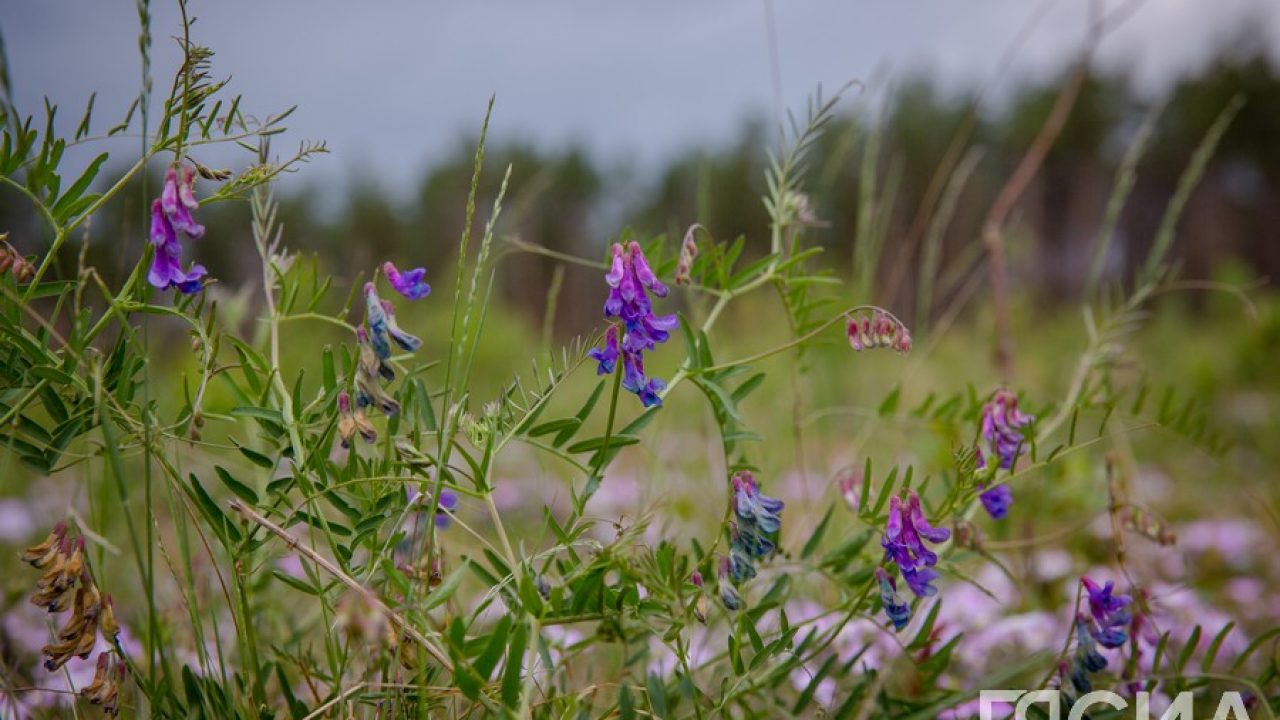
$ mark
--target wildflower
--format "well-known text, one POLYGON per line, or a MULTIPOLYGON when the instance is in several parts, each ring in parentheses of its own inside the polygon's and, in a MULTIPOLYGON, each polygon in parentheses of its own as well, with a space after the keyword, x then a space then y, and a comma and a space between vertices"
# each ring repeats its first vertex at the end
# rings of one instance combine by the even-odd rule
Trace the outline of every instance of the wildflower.
POLYGON ((394 415, 398 414, 400 407, 399 403, 378 383, 376 379, 362 372, 357 372, 356 377, 357 403, 358 407, 368 407, 376 404, 385 415, 394 415))
POLYGON ((704 581, 700 571, 694 570, 690 577, 690 581, 697 589, 697 596, 692 606, 692 611, 696 619, 705 625, 707 618, 707 603, 704 591, 704 581))
POLYGON ((414 352, 421 348, 422 343, 421 339, 401 329, 398 325, 392 304, 388 301, 384 300, 381 302, 386 318, 388 332, 392 340, 403 350, 407 352, 414 352))
POLYGON ((115 618, 112 599, 110 594, 104 595, 99 617, 99 629, 105 639, 113 643, 120 630, 120 627, 115 618))
POLYGON ((599 362, 598 375, 615 371, 619 351, 623 361, 622 386, 639 397, 645 407, 660 406, 665 383, 657 378, 646 378, 643 366, 643 353, 666 341, 678 322, 675 315, 660 316, 654 315, 648 293, 664 298, 670 291, 657 278, 647 261, 638 243, 632 242, 625 248, 619 243, 613 245, 611 267, 605 278, 610 290, 604 306, 605 317, 621 319, 621 339, 617 327, 606 333, 605 347, 593 349, 589 354, 599 362))
POLYGON ((610 325, 606 332, 604 348, 592 348, 588 353, 590 357, 598 362, 597 375, 611 374, 615 369, 619 353, 618 326, 610 325))
POLYGON ((358 362, 356 374, 356 391, 357 407, 365 408, 376 404, 386 415, 393 415, 399 412, 399 404, 383 388, 379 382, 379 378, 389 381, 394 379, 395 375, 387 359, 380 357, 365 327, 358 327, 356 331, 358 351, 358 362))
POLYGON ((930 568, 937 564, 937 555, 924 545, 923 539, 935 544, 946 541, 950 536, 949 529, 932 527, 924 517, 920 499, 916 491, 910 491, 905 512, 899 497, 895 496, 890 499, 889 515, 884 536, 881 543, 886 552, 886 558, 897 564, 909 588, 919 597, 935 595, 938 590, 930 583, 939 576, 930 568))
MULTIPOLYGON (((991 452, 999 461, 999 468, 1011 470, 1017 457, 1025 452, 1025 439, 1021 430, 1035 420, 1034 416, 1019 411, 1016 393, 1003 389, 996 391, 991 400, 983 406, 981 421, 981 433, 991 452)), ((980 447, 977 453, 977 467, 981 469, 986 467, 986 461, 980 447)))
POLYGON ((381 378, 389 382, 394 379, 395 374, 388 361, 379 357, 371 342, 368 331, 362 326, 356 328, 357 344, 359 355, 359 363, 358 370, 372 378, 381 378))
POLYGON ((1094 623, 1093 636, 1102 647, 1115 648, 1122 646, 1128 640, 1124 629, 1132 619, 1127 607, 1131 602, 1131 596, 1113 594, 1114 581, 1107 581, 1103 587, 1088 578, 1082 576, 1081 581, 1087 591, 1089 608, 1094 623))
POLYGON ((80 538, 73 542, 70 538, 63 536, 60 542, 58 552, 48 564, 46 572, 37 582, 37 593, 30 598, 31 602, 51 613, 59 613, 69 608, 74 596, 75 583, 83 569, 83 555, 84 539, 80 538))
POLYGON ((729 561, 728 557, 722 557, 720 562, 717 576, 720 592, 721 603, 729 610, 734 611, 739 610, 743 604, 742 599, 728 579, 729 573, 729 561))
POLYGON ((358 405, 353 409, 351 405, 351 400, 347 390, 342 390, 338 396, 339 417, 338 424, 338 430, 342 447, 348 449, 352 436, 358 432, 367 443, 373 443, 377 437, 377 431, 364 413, 363 408, 358 405))
POLYGON ((67 527, 65 522, 59 521, 54 527, 46 539, 41 543, 26 549, 22 555, 22 561, 30 564, 37 569, 44 569, 49 566, 57 555, 65 540, 67 527))
POLYGON ((744 523, 752 525, 766 533, 773 533, 779 531, 781 520, 779 514, 785 505, 781 500, 763 495, 760 491, 757 483, 750 471, 743 471, 733 475, 732 482, 734 494, 735 512, 744 523))
POLYGON ((391 357, 389 321, 386 310, 381 301, 372 282, 367 282, 364 286, 364 293, 366 301, 366 325, 368 329, 370 342, 378 359, 385 362, 391 357))
POLYGON ((838 481, 838 485, 841 496, 847 505, 853 512, 857 513, 859 509, 861 498, 861 488, 863 480, 861 473, 855 470, 848 470, 841 475, 838 481))
MULTIPOLYGON (((442 488, 436 514, 436 528, 446 529, 452 522, 451 514, 457 510, 459 505, 458 495, 454 491, 442 488)), ((410 505, 416 504, 423 507, 430 506, 430 494, 420 492, 415 488, 406 484, 406 492, 407 500, 410 505)))
POLYGON ((118 715, 118 697, 119 689, 125 678, 126 670, 126 663, 113 652, 101 652, 98 657, 96 670, 92 682, 81 689, 80 695, 94 705, 99 705, 105 714, 113 716, 118 715))
POLYGON ((194 220, 191 212, 200 206, 195 199, 193 191, 194 173, 192 169, 184 166, 182 170, 182 177, 179 181, 176 169, 169 167, 159 202, 165 217, 174 229, 183 233, 193 240, 197 240, 203 237, 205 228, 194 220))
POLYGON ((425 272, 425 268, 416 268, 401 273, 392 262, 388 261, 383 264, 382 268, 386 275, 391 286, 401 295, 407 299, 412 300, 420 299, 429 295, 431 288, 423 279, 425 272))
POLYGON ((0 278, 12 269, 16 282, 23 283, 29 281, 34 275, 36 270, 35 266, 10 245, 7 241, 8 233, 0 233, 0 278))
POLYGON ((191 211, 199 207, 192 191, 194 173, 184 166, 180 182, 176 169, 171 167, 167 173, 161 197, 154 200, 151 207, 150 239, 154 249, 152 264, 148 274, 148 281, 158 289, 175 288, 186 295, 198 292, 202 286, 200 280, 208 272, 202 265, 194 264, 185 272, 181 266, 181 245, 178 239, 178 231, 192 239, 200 239, 205 233, 204 227, 195 221, 191 211))
POLYGON ((877 309, 872 313, 855 313, 848 316, 846 330, 849 342, 855 351, 861 351, 865 349, 890 348, 901 353, 909 352, 912 346, 912 341, 909 329, 901 322, 885 311, 877 309))
POLYGON ((1001 519, 1006 516, 1013 499, 1011 490, 1007 484, 1000 483, 982 492, 979 498, 986 511, 995 519, 1001 519))
POLYGON ((698 249, 694 233, 703 226, 696 224, 689 227, 683 239, 675 274, 675 284, 680 285, 690 285, 692 281, 691 277, 692 265, 698 254, 698 249))
POLYGON ((1080 695, 1092 691, 1092 683, 1088 676, 1097 673, 1106 668, 1108 664, 1106 658, 1098 652, 1097 647, 1088 616, 1082 614, 1077 617, 1075 625, 1076 646, 1069 672, 1069 676, 1073 687, 1080 695))
POLYGON ((882 605, 886 614, 892 622, 896 630, 901 630, 910 622, 911 608, 901 597, 897 592, 895 578, 889 576, 882 567, 876 567, 875 573, 880 589, 880 594, 882 605))

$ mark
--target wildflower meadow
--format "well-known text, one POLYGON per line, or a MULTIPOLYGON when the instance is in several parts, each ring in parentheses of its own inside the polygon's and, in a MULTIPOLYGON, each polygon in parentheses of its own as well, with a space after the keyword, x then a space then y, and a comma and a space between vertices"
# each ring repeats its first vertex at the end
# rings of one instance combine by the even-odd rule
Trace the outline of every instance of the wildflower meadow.
POLYGON ((220 8, 178 0, 180 22, 162 28, 139 3, 141 87, 119 118, 94 106, 16 107, 5 62, 0 161, 0 529, 0 718, 773 718, 978 718, 982 690, 1057 691, 1025 711, 1037 717, 1273 717, 1280 709, 1279 299, 1262 274, 1237 263, 1209 277, 1187 272, 1184 237, 1216 230, 1184 216, 1254 99, 1247 89, 1218 98, 1190 144, 1154 147, 1163 107, 1156 102, 1123 139, 1116 166, 1097 186, 1101 208, 1075 240, 1085 261, 1058 267, 1076 290, 1046 302, 1028 274, 1026 208, 1081 96, 1082 74, 1068 75, 1013 153, 987 155, 967 131, 937 130, 947 148, 906 222, 895 219, 896 164, 879 150, 885 127, 849 118, 866 85, 819 89, 766 132, 750 191, 718 199, 762 216, 760 228, 739 233, 694 210, 615 227, 568 251, 520 229, 546 195, 490 137, 504 98, 476 107, 468 157, 437 217, 459 229, 444 246, 347 241, 325 255, 279 185, 331 159, 328 143, 294 135, 288 87, 272 98, 241 97, 195 20, 220 8), (1178 161, 1145 235, 1122 230, 1127 205, 1155 150, 1178 161), (177 42, 182 61, 166 67, 151 52, 156 42, 177 42), (856 194, 826 192, 846 170, 858 181, 856 194), (980 167, 1000 174, 995 185, 968 185, 980 167), (1105 690, 1127 705, 1077 702, 1105 690), (830 219, 847 210, 857 221, 839 233, 830 219))

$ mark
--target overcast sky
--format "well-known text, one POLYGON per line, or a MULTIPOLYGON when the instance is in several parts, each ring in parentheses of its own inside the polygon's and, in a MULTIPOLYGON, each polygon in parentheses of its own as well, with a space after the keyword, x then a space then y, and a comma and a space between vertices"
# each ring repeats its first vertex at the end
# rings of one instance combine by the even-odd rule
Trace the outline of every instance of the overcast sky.
MULTIPOLYGON (((300 106, 290 122, 291 138, 327 139, 333 152, 304 173, 314 182, 330 183, 355 170, 378 175, 393 185, 417 180, 426 165, 477 128, 490 92, 498 97, 492 132, 496 139, 526 139, 556 147, 578 142, 615 160, 626 159, 643 168, 692 146, 728 138, 747 115, 773 112, 774 97, 764 0, 649 0, 644 3, 533 1, 435 3, 404 0, 192 0, 195 40, 216 49, 215 71, 245 96, 244 107, 263 114, 294 103, 300 106)), ((774 4, 782 96, 788 107, 800 107, 813 88, 927 70, 949 85, 990 83, 1004 55, 1033 17, 1041 17, 1019 51, 1013 72, 993 90, 1059 70, 1082 43, 1087 2, 1080 0, 780 0, 774 4)), ((98 90, 98 129, 123 113, 138 84, 137 21, 133 0, 1 0, 0 20, 20 108, 36 112, 43 95, 61 104, 74 125, 89 93, 98 90)), ((1213 50, 1248 24, 1260 32, 1270 48, 1280 48, 1280 17, 1275 0, 1149 0, 1107 41, 1099 58, 1104 67, 1126 67, 1144 91, 1156 94, 1172 77, 1203 64, 1213 50)), ((174 2, 153 1, 156 91, 163 94, 179 57, 173 36, 180 31, 174 2)))

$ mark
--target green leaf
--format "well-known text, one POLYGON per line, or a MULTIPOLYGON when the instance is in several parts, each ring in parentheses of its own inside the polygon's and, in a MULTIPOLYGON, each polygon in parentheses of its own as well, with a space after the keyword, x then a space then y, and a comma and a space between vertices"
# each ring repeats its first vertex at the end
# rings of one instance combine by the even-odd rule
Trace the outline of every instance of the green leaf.
POLYGON ((523 658, 528 638, 528 627, 526 623, 520 622, 513 631, 507 653, 506 668, 503 679, 501 691, 502 702, 505 707, 514 709, 519 705, 521 694, 521 684, 523 669, 523 658))
POLYGON ((892 391, 885 398, 880 405, 878 409, 878 415, 882 417, 893 415, 895 413, 899 403, 901 392, 901 385, 895 385, 892 391))
POLYGON ((256 506, 259 502, 259 498, 257 493, 253 488, 242 482, 236 479, 226 470, 223 467, 215 465, 215 471, 222 483, 234 494, 241 499, 250 504, 256 506))
POLYGON ((806 559, 811 556, 817 548, 825 534, 831 518, 835 506, 829 506, 822 519, 812 533, 804 546, 800 554, 800 559, 806 559))
POLYGON ((201 484, 196 475, 192 473, 189 477, 188 495, 192 498, 201 514, 205 516, 214 531, 229 547, 239 543, 241 539, 241 534, 239 528, 231 519, 226 516, 201 484))
MULTIPOLYGON (((574 454, 597 450, 605 446, 606 436, 598 436, 590 439, 584 440, 569 446, 567 452, 574 454)), ((639 443, 639 437, 619 433, 608 437, 608 445, 610 450, 639 443)))
POLYGON ((665 690, 662 680, 656 673, 648 673, 646 681, 646 685, 650 707, 655 715, 660 718, 664 718, 668 716, 668 711, 665 690))
POLYGON ((232 442, 236 445, 237 449, 248 459, 255 464, 266 469, 274 469, 275 463, 271 458, 253 449, 244 446, 233 440, 232 442))
POLYGON ((279 569, 272 569, 272 576, 276 579, 293 588, 308 595, 317 596, 321 594, 322 590, 298 578, 292 576, 279 569))

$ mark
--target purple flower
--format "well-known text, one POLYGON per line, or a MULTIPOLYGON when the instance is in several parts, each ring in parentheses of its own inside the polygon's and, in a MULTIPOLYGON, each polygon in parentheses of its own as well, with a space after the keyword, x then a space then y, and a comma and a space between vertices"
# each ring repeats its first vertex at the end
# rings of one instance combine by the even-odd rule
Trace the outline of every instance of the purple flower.
POLYGON ((170 167, 166 174, 166 178, 160 199, 161 206, 165 215, 176 229, 182 232, 192 239, 200 239, 205 231, 204 227, 195 221, 191 212, 199 207, 193 193, 194 170, 184 167, 181 182, 179 184, 176 168, 170 167))
POLYGON ((378 359, 385 362, 389 359, 391 355, 389 321, 386 310, 377 294, 375 284, 367 281, 364 286, 364 293, 366 301, 366 322, 370 343, 378 359))
POLYGON ((742 598, 737 592, 729 580, 730 570, 730 561, 728 557, 722 557, 718 569, 717 578, 720 591, 721 601, 728 610, 735 611, 741 608, 743 604, 742 598))
POLYGON ((733 475, 732 482, 734 497, 734 507, 737 517, 745 524, 749 524, 766 533, 774 533, 780 529, 781 520, 779 514, 784 507, 783 501, 762 494, 752 472, 743 471, 733 475))
POLYGON ((401 329, 397 323, 393 305, 388 300, 382 300, 381 304, 386 317, 387 329, 392 340, 402 349, 407 352, 415 352, 421 347, 422 343, 421 339, 401 329))
MULTIPOLYGON (((992 454, 999 460, 999 468, 1011 470, 1017 457, 1025 452, 1025 439, 1021 430, 1036 418, 1019 410, 1017 396, 1004 388, 996 391, 991 400, 984 405, 981 418, 981 430, 983 438, 992 454)), ((979 470, 986 466, 986 460, 980 447, 977 456, 979 470)))
POLYGON ((1000 483, 982 492, 979 497, 986 511, 995 519, 1001 519, 1005 517, 1013 500, 1012 491, 1006 483, 1000 483))
POLYGON ((587 355, 598 362, 597 375, 611 374, 615 369, 619 353, 618 326, 610 325, 605 336, 605 343, 603 348, 592 348, 587 355))
POLYGON ((658 378, 646 378, 643 367, 643 352, 655 349, 656 345, 665 342, 678 323, 676 315, 656 316, 647 292, 657 297, 666 297, 669 289, 658 280, 638 243, 632 242, 625 248, 619 242, 612 247, 612 263, 604 278, 610 289, 604 307, 605 317, 621 320, 621 339, 617 324, 606 333, 605 347, 591 349, 590 356, 598 361, 598 375, 615 371, 617 356, 621 354, 623 362, 622 386, 639 397, 645 407, 660 406, 665 383, 658 378))
POLYGON ((382 268, 393 288, 406 299, 413 300, 421 299, 429 295, 431 288, 423 279, 425 275, 425 268, 415 268, 401 273, 392 262, 388 261, 383 264, 382 268))
MULTIPOLYGON (((451 513, 455 512, 459 505, 459 497, 454 491, 442 488, 435 517, 435 524, 437 528, 444 529, 448 528, 452 522, 451 513)), ((408 504, 423 507, 430 507, 431 495, 419 491, 411 485, 405 485, 408 504)))
POLYGON ((883 608, 886 614, 893 623, 895 630, 901 630, 910 622, 911 608, 897 592, 895 579, 889 576, 883 568, 877 566, 875 573, 880 589, 880 596, 883 608))
POLYGON ((1107 581, 1103 587, 1088 578, 1082 576, 1081 581, 1087 591, 1091 617, 1096 625, 1093 629, 1093 636, 1103 647, 1116 648, 1121 646, 1128 640, 1124 629, 1132 619, 1127 607, 1133 600, 1127 595, 1114 595, 1114 581, 1107 581))
POLYGON ((928 569, 937 564, 937 555, 924 545, 924 539, 935 544, 946 541, 950 536, 949 529, 932 527, 924 516, 920 499, 916 491, 910 491, 905 512, 899 497, 895 496, 890 499, 889 516, 881 543, 886 552, 886 557, 898 566, 911 590, 918 596, 929 596, 936 593, 936 589, 930 582, 938 576, 935 571, 928 569))
POLYGON ((199 207, 192 192, 193 170, 184 167, 180 183, 176 169, 171 167, 167 173, 161 196, 152 203, 149 237, 154 249, 152 264, 148 274, 148 282, 158 289, 175 288, 186 295, 198 292, 202 286, 200 279, 208 273, 202 265, 194 264, 185 272, 181 266, 182 248, 178 238, 178 230, 191 239, 200 239, 206 230, 194 220, 191 211, 199 207))

